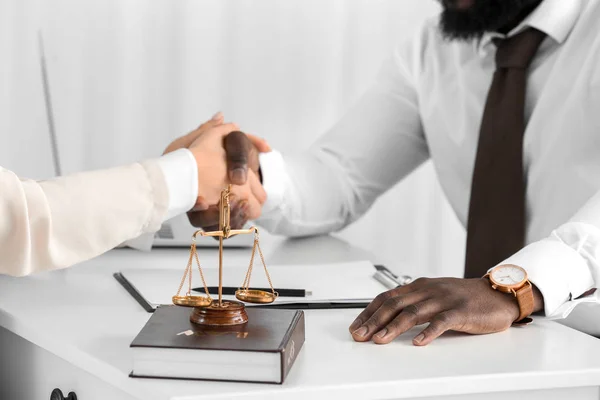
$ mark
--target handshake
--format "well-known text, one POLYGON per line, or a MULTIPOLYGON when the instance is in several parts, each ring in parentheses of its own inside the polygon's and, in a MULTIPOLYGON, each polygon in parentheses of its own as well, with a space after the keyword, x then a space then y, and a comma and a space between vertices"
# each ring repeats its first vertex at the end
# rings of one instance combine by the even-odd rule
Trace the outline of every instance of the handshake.
POLYGON ((253 220, 260 217, 262 207, 266 199, 266 194, 262 186, 259 169, 259 153, 267 152, 271 150, 266 141, 252 135, 247 135, 239 131, 239 127, 233 123, 225 123, 223 113, 217 113, 213 118, 185 136, 178 138, 167 147, 165 154, 184 148, 188 148, 196 160, 198 171, 198 195, 193 209, 188 212, 188 217, 193 226, 209 230, 218 229, 219 210, 218 205, 221 192, 228 184, 232 184, 231 211, 231 225, 233 229, 239 229, 249 220, 253 220))

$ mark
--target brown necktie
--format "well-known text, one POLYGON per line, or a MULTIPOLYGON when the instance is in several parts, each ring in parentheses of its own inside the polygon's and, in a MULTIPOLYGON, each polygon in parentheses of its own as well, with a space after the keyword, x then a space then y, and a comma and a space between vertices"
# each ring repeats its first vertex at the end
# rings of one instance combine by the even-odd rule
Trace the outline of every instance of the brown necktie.
POLYGON ((522 145, 525 128, 524 108, 528 66, 546 35, 538 30, 531 28, 513 37, 497 42, 496 69, 488 95, 482 121, 477 152, 473 174, 467 230, 467 246, 465 268, 465 278, 482 277, 488 270, 522 248, 525 243, 525 188, 522 145))

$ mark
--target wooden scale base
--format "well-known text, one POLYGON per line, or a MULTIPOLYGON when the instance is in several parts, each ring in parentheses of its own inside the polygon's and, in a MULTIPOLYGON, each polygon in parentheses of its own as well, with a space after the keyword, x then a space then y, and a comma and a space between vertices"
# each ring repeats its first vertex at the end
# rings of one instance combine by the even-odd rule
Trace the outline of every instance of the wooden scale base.
POLYGON ((207 326, 228 326, 244 324, 248 322, 248 317, 243 303, 235 301, 222 300, 221 305, 215 299, 209 307, 194 307, 190 317, 190 321, 195 324, 207 326))

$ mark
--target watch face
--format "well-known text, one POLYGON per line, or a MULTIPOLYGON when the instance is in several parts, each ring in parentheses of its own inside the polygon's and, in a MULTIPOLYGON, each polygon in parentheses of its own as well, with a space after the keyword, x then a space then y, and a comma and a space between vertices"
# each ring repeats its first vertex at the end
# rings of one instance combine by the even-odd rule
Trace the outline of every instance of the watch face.
POLYGON ((517 266, 511 265, 504 265, 494 268, 490 274, 490 277, 493 283, 502 286, 510 287, 514 287, 522 285, 527 278, 526 271, 522 268, 517 266))

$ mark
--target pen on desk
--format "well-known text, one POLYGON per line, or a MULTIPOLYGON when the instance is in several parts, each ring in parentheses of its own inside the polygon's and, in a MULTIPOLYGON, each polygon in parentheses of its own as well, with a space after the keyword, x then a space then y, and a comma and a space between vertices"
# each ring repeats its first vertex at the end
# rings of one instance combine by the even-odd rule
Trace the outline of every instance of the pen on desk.
POLYGON ((389 289, 393 289, 399 286, 403 286, 411 282, 412 278, 408 276, 399 277, 387 270, 377 270, 373 276, 376 280, 383 284, 383 285, 389 289))
POLYGON ((397 288, 398 284, 396 281, 380 271, 376 271, 373 276, 375 279, 388 289, 392 289, 397 288))
MULTIPOLYGON (((280 297, 306 297, 312 295, 312 292, 304 289, 281 289, 275 288, 274 290, 278 293, 280 297)), ((240 288, 232 287, 222 287, 222 295, 235 295, 235 292, 240 288)), ((208 287, 209 294, 213 294, 214 295, 218 294, 218 287, 208 287)), ((248 290, 260 290, 269 292, 272 290, 269 288, 251 288, 248 290)), ((203 287, 197 287, 192 289, 193 291, 198 292, 203 292, 205 291, 203 287)))
POLYGON ((413 278, 407 275, 398 276, 396 275, 392 272, 386 269, 381 272, 391 277, 399 286, 403 286, 408 284, 412 282, 413 278))

